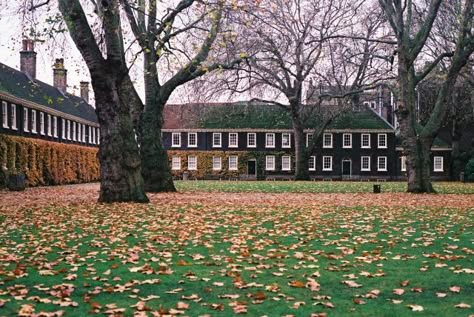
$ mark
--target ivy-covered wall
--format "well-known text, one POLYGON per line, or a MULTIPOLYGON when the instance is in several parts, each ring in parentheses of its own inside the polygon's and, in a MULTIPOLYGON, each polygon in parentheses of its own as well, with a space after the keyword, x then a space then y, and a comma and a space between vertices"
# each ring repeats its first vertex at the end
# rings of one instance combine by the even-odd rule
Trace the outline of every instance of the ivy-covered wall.
POLYGON ((98 148, 93 148, 74 145, 62 144, 36 139, 4 135, 0 135, 0 187, 5 185, 8 174, 19 173, 24 173, 26 177, 27 186, 54 185, 99 181, 99 163, 97 157, 98 148))

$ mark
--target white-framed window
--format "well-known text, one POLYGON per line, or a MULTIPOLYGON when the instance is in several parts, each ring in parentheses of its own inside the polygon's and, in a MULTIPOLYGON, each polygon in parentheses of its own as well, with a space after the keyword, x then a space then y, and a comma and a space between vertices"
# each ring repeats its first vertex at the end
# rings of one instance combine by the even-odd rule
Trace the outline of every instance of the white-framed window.
POLYGON ((407 169, 406 164, 406 156, 401 156, 400 159, 400 169, 402 172, 406 172, 407 169))
POLYGON ((274 171, 275 169, 275 156, 266 156, 266 162, 265 169, 268 171, 274 171))
POLYGON ((289 156, 282 156, 282 171, 291 171, 291 157, 289 156))
MULTIPOLYGON (((71 121, 69 120, 67 120, 67 139, 70 140, 71 140, 71 121)), ((94 144, 94 141, 93 142, 94 144)))
POLYGON ((371 146, 370 138, 370 134, 361 134, 361 148, 370 148, 371 146))
POLYGON ((56 116, 53 116, 53 135, 56 139, 58 136, 58 121, 56 116))
POLYGON ((11 129, 16 130, 17 130, 17 113, 16 109, 17 109, 15 104, 11 104, 11 110, 10 117, 11 125, 11 129))
POLYGON ((289 133, 282 133, 282 148, 291 148, 291 134, 289 133))
POLYGON ((257 133, 247 133, 247 147, 251 148, 255 148, 257 147, 256 134, 257 133))
POLYGON ((275 148, 275 134, 273 133, 266 133, 265 140, 266 140, 265 145, 266 148, 275 148))
POLYGON ((47 114, 47 134, 48 136, 52 136, 52 119, 50 114, 47 114))
POLYGON ((377 170, 380 171, 387 171, 387 157, 383 156, 379 156, 377 162, 377 170))
POLYGON ((362 156, 361 159, 361 171, 370 171, 371 169, 370 158, 371 160, 370 156, 362 156))
POLYGON ((173 132, 171 136, 172 142, 171 147, 180 147, 181 145, 181 133, 179 132, 173 132))
POLYGON ((9 128, 8 119, 8 105, 6 101, 2 101, 2 124, 3 128, 9 128))
POLYGON ((229 156, 228 163, 229 172, 230 171, 237 171, 238 169, 238 156, 232 155, 233 156, 229 156))
POLYGON ((192 132, 188 133, 188 147, 197 147, 198 145, 197 137, 197 133, 195 132, 192 132))
POLYGON ((83 125, 82 134, 82 142, 85 143, 86 143, 86 125, 83 125))
POLYGON ((197 170, 197 156, 193 155, 189 155, 191 156, 188 156, 188 170, 197 170))
POLYGON ((316 171, 316 156, 310 156, 308 164, 308 167, 309 171, 316 171))
POLYGON ((352 134, 350 133, 344 133, 343 136, 343 148, 352 148, 352 134))
POLYGON ((377 107, 376 101, 372 101, 371 103, 370 101, 370 106, 372 109, 376 109, 377 107))
POLYGON ((92 144, 92 128, 93 127, 89 126, 88 131, 88 143, 91 144, 92 144))
POLYGON ((311 143, 313 138, 313 134, 311 133, 307 133, 306 136, 306 147, 309 147, 311 143))
POLYGON ((40 112, 40 134, 43 135, 45 134, 45 122, 44 113, 42 112, 40 112))
POLYGON ((81 130, 82 128, 82 124, 78 123, 77 124, 77 141, 81 142, 82 134, 81 130))
POLYGON ((77 136, 76 132, 77 134, 76 129, 76 122, 72 122, 72 137, 73 141, 76 141, 76 134, 77 136))
POLYGON ((213 162, 213 170, 216 171, 220 171, 222 168, 222 158, 218 156, 214 156, 213 159, 212 164, 213 162))
POLYGON ((332 171, 332 161, 333 157, 331 156, 323 156, 323 162, 322 170, 325 171, 332 171))
POLYGON ((442 156, 434 156, 433 161, 433 171, 436 172, 443 172, 444 170, 444 161, 442 156))
POLYGON ((387 148, 387 134, 378 134, 378 148, 387 148))
POLYGON ((97 128, 97 144, 100 144, 100 128, 97 128))
POLYGON ((27 132, 29 131, 28 108, 24 107, 23 110, 23 129, 26 133, 27 132))
POLYGON ((94 126, 92 129, 92 143, 95 144, 96 144, 96 129, 94 126))
POLYGON ((177 156, 172 156, 172 170, 181 170, 181 157, 177 156))
POLYGON ((31 109, 31 132, 36 134, 37 132, 37 121, 36 110, 31 109))
MULTIPOLYGON (((64 139, 66 138, 66 122, 64 118, 61 119, 62 125, 61 138, 64 139)), ((90 126, 89 128, 89 136, 90 134, 90 126)), ((90 138, 89 141, 90 143, 90 138)))
POLYGON ((238 146, 238 133, 229 133, 229 148, 237 148, 238 146))
POLYGON ((333 134, 331 133, 324 133, 323 136, 323 148, 332 148, 333 146, 333 134))
POLYGON ((222 147, 222 133, 213 133, 212 136, 212 147, 222 147))

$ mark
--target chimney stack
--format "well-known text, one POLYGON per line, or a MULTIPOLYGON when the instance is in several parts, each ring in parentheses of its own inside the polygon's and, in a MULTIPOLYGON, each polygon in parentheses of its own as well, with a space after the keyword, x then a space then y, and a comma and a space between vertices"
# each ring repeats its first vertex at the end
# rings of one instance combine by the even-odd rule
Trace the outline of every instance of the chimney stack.
POLYGON ((80 84, 80 95, 82 99, 89 103, 89 82, 83 81, 81 81, 80 84))
POLYGON ((64 59, 62 58, 57 58, 54 65, 53 70, 53 85, 64 93, 66 92, 67 86, 67 71, 64 66, 64 59))
POLYGON ((37 53, 34 50, 34 41, 31 39, 22 39, 22 50, 20 53, 20 70, 28 75, 32 79, 36 79, 36 57, 37 53))

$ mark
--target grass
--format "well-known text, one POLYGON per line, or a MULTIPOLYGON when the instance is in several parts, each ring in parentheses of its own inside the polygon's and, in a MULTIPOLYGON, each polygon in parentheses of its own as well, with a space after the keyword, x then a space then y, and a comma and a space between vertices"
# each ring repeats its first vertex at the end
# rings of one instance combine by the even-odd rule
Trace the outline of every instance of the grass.
MULTIPOLYGON (((304 181, 176 181, 175 183, 178 190, 186 192, 250 192, 273 193, 365 193, 372 192, 374 184, 380 184, 383 192, 393 193, 406 191, 406 182, 384 182, 380 183, 368 182, 328 182, 316 181, 318 182, 304 181)), ((438 183, 434 183, 434 187, 437 192, 441 194, 474 194, 474 183, 444 182, 438 183)))
MULTIPOLYGON (((307 316, 324 313, 336 316, 467 316, 474 313, 474 308, 455 308, 461 303, 473 305, 473 231, 474 207, 455 208, 442 206, 408 208, 390 207, 309 205, 252 204, 238 203, 228 204, 210 199, 198 203, 186 200, 184 194, 153 196, 153 203, 145 205, 122 204, 60 203, 53 196, 59 187, 50 190, 51 201, 40 205, 0 207, 0 316, 11 316, 20 313, 62 313, 68 316, 102 315, 131 316, 135 313, 146 316, 182 313, 187 316, 231 316, 239 309, 249 316, 307 316), (395 289, 403 289, 403 295, 394 294, 395 289), (176 201, 166 202, 166 197, 172 197, 176 201)), ((312 186, 314 183, 261 183, 262 189, 268 190, 269 186, 312 186)), ((181 182, 177 186, 187 186, 196 182, 181 182)), ((329 183, 342 186, 346 183, 329 183)))

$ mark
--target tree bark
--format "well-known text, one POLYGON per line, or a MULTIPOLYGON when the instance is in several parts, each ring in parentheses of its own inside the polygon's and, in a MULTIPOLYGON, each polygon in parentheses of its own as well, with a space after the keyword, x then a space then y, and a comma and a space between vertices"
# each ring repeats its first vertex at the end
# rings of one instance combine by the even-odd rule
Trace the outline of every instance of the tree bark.
POLYGON ((293 127, 295 142, 295 180, 310 180, 309 174, 308 165, 308 156, 306 153, 306 142, 304 133, 304 129, 302 125, 297 118, 293 118, 293 127))
POLYGON ((407 191, 413 193, 435 193, 431 180, 431 166, 430 151, 433 140, 423 140, 417 137, 407 139, 404 143, 404 147, 407 158, 407 164, 408 186, 407 191))

